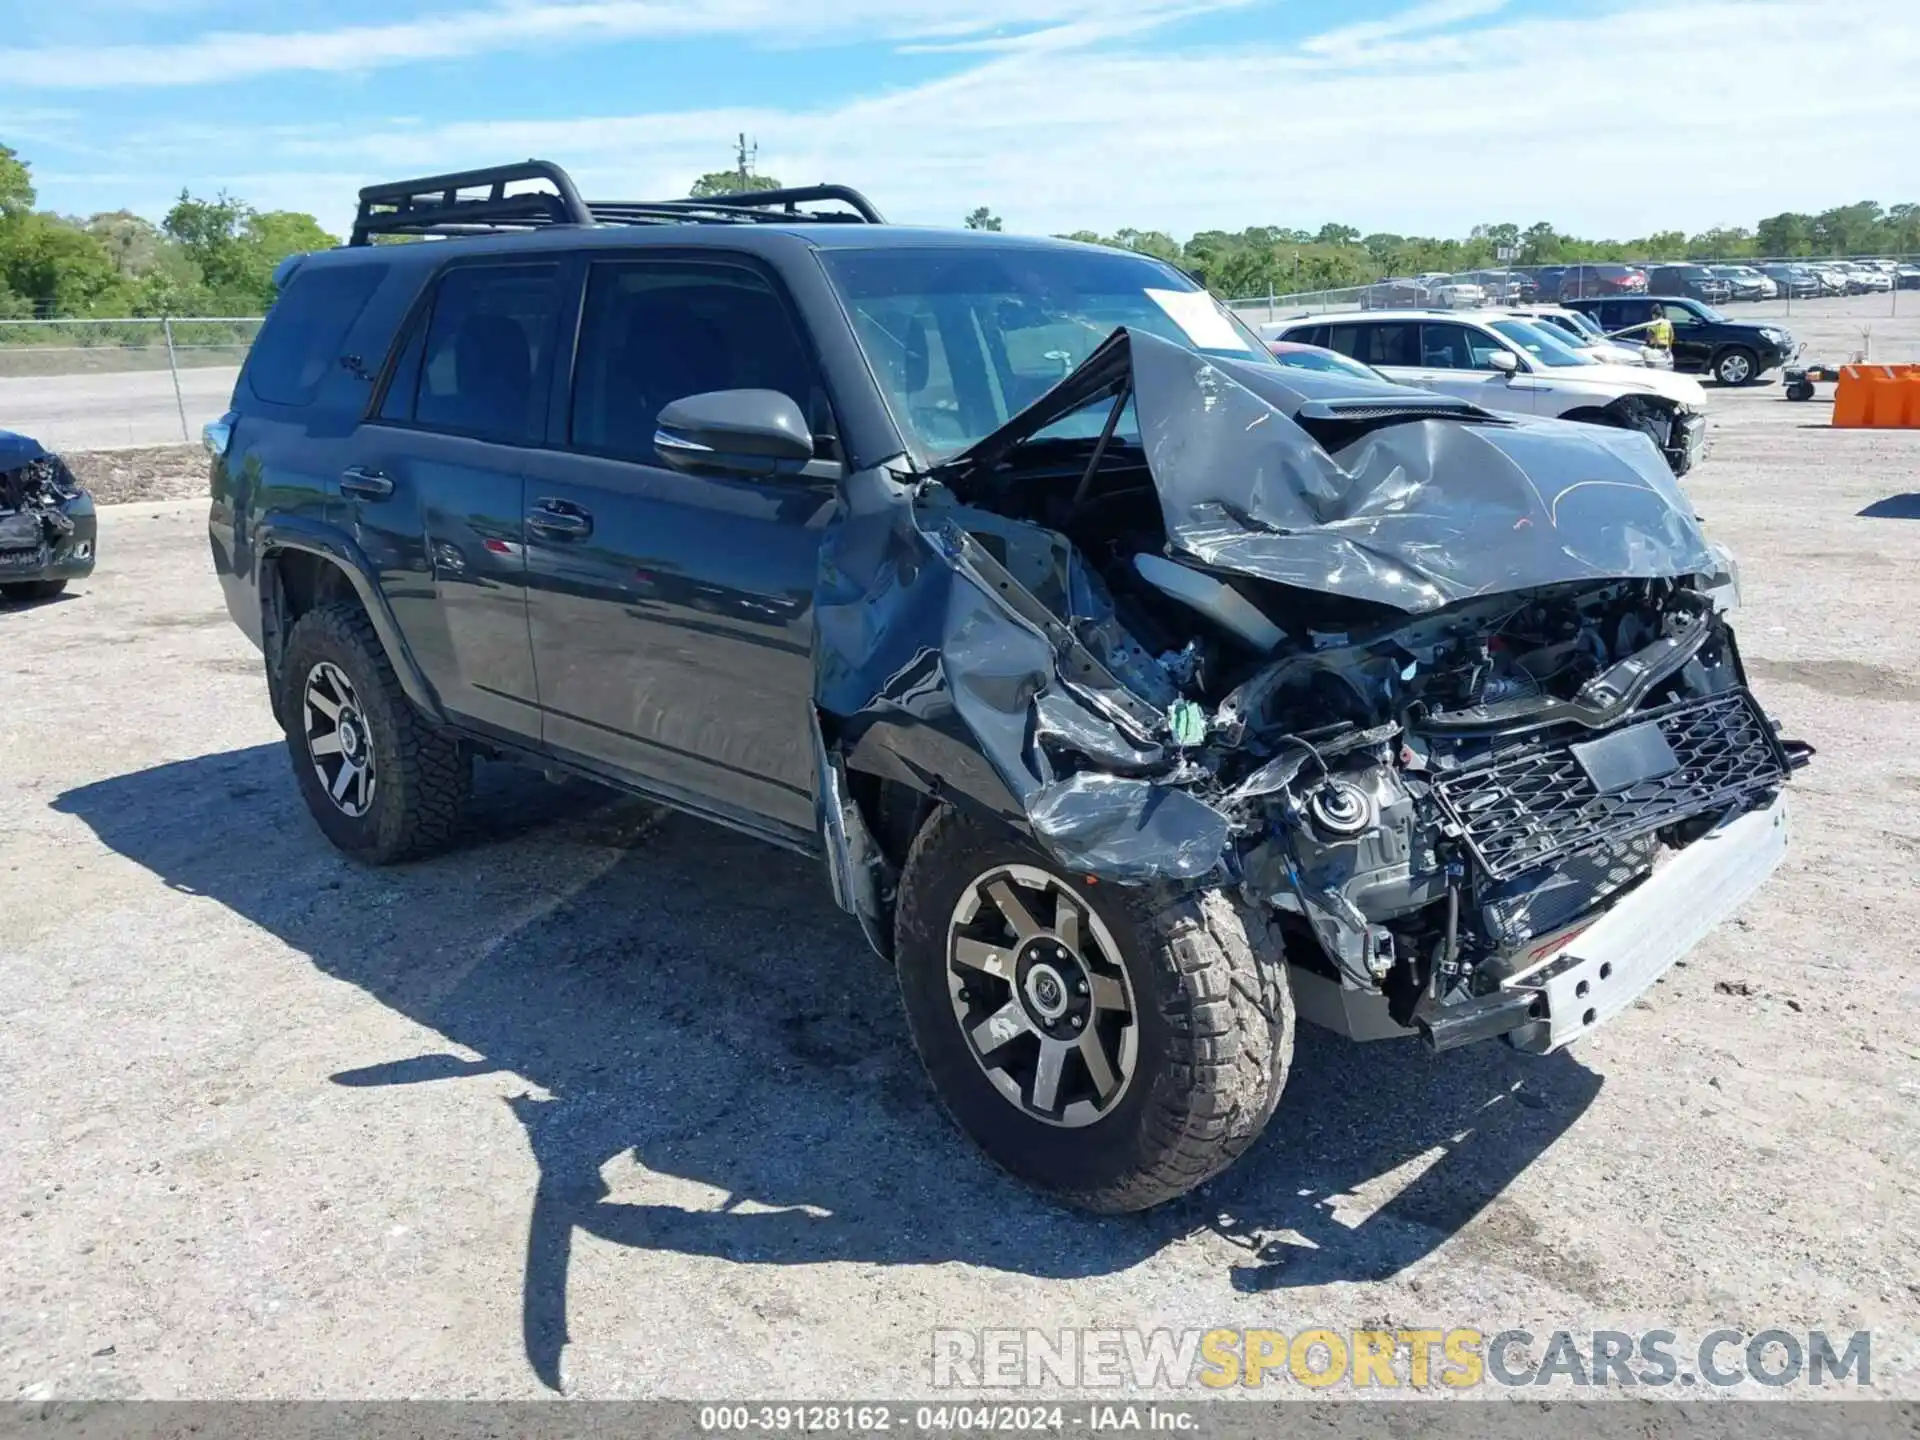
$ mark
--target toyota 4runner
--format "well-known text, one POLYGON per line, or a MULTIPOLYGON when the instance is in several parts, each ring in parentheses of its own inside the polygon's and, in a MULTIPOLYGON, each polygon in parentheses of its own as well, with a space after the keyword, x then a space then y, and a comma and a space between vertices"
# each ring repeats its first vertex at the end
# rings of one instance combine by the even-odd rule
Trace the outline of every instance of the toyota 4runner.
POLYGON ((1749 689, 1727 617, 1738 583, 1643 434, 1494 413, 1457 398, 1276 365, 1249 331, 1179 272, 1146 256, 1049 240, 889 227, 856 192, 828 185, 711 200, 587 205, 558 166, 532 163, 367 188, 349 246, 292 263, 223 418, 212 427, 211 551, 233 618, 256 643, 304 802, 334 845, 373 864, 424 854, 453 836, 475 756, 504 757, 609 783, 821 859, 832 893, 897 972, 911 1037, 954 1118, 997 1163, 1069 1203, 1121 1211, 1169 1200, 1222 1169, 1260 1134, 1287 1081, 1296 1014, 1362 1040, 1417 1034, 1437 1049, 1498 1037, 1527 1053, 1555 1051, 1615 1016, 1765 879, 1787 843, 1785 783, 1810 751, 1782 738, 1749 689))

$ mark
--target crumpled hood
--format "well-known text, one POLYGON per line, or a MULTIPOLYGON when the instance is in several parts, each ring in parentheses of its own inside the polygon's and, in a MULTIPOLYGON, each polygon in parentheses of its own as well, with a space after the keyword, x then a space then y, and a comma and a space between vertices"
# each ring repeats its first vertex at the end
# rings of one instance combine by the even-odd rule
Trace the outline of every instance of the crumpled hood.
POLYGON ((1158 494, 1170 551, 1213 568, 1420 613, 1478 596, 1588 580, 1676 577, 1712 572, 1715 563, 1691 507, 1653 445, 1643 434, 1587 424, 1499 420, 1466 404, 1412 390, 1208 357, 1147 333, 1121 330, 1033 406, 953 463, 990 464, 1061 416, 1130 383, 1145 457, 1158 494), (1397 419, 1341 444, 1339 434, 1381 409, 1449 417, 1397 419), (1325 449, 1307 427, 1331 437, 1325 449))
POLYGON ((36 440, 12 431, 0 429, 0 471, 10 471, 47 456, 49 452, 36 440))

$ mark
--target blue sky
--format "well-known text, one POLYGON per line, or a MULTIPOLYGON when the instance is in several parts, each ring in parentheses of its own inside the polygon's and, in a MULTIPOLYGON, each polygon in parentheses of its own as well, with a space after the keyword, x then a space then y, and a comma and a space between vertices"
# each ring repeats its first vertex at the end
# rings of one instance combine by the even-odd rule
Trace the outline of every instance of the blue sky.
POLYGON ((75 214, 124 206, 157 217, 180 189, 229 191, 263 208, 303 208, 342 230, 360 183, 539 154, 568 165, 591 197, 651 198, 682 193, 694 174, 726 165, 736 131, 759 141, 759 169, 790 183, 833 178, 862 187, 896 220, 945 224, 986 203, 1018 230, 1315 226, 1328 220, 1409 233, 1461 233, 1478 221, 1545 219, 1576 233, 1627 237, 1672 224, 1692 230, 1863 199, 1920 201, 1920 2, 1908 0, 1494 0, 560 0, 0 0, 0 138, 32 161, 43 205, 75 214))

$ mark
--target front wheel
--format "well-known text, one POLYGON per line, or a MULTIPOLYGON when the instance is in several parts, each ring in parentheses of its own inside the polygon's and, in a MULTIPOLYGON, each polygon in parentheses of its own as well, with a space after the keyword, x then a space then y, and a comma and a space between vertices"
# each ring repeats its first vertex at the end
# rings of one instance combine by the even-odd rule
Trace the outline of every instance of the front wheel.
POLYGON ((1714 377, 1724 386, 1740 386, 1751 382, 1758 373, 1757 358, 1752 351, 1738 347, 1733 347, 1721 353, 1715 360, 1713 368, 1714 377))
POLYGON ((896 960, 909 1029, 938 1094, 959 1125, 991 1159, 1018 1178, 1071 1205, 1111 1213, 1141 1210, 1177 1197, 1223 1170, 1257 1138, 1276 1106, 1291 1062, 1295 1016, 1277 935, 1218 891, 1189 892, 1095 884, 1061 872, 1031 844, 942 808, 922 828, 906 860, 897 910, 896 960))

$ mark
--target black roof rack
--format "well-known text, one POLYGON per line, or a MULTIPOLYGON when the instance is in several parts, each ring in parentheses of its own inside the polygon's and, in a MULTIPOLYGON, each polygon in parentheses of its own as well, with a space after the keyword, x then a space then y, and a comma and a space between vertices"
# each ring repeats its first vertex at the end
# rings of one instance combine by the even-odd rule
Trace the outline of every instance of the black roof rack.
POLYGON ((379 235, 452 236, 535 229, 556 225, 625 225, 669 223, 885 223, 876 208, 859 192, 847 186, 827 184, 738 193, 709 199, 591 203, 582 199, 568 172, 553 162, 533 159, 523 162, 363 187, 349 244, 364 247, 379 235), (801 212, 800 205, 832 202, 846 209, 801 212), (508 186, 544 181, 552 189, 508 191, 508 186))

